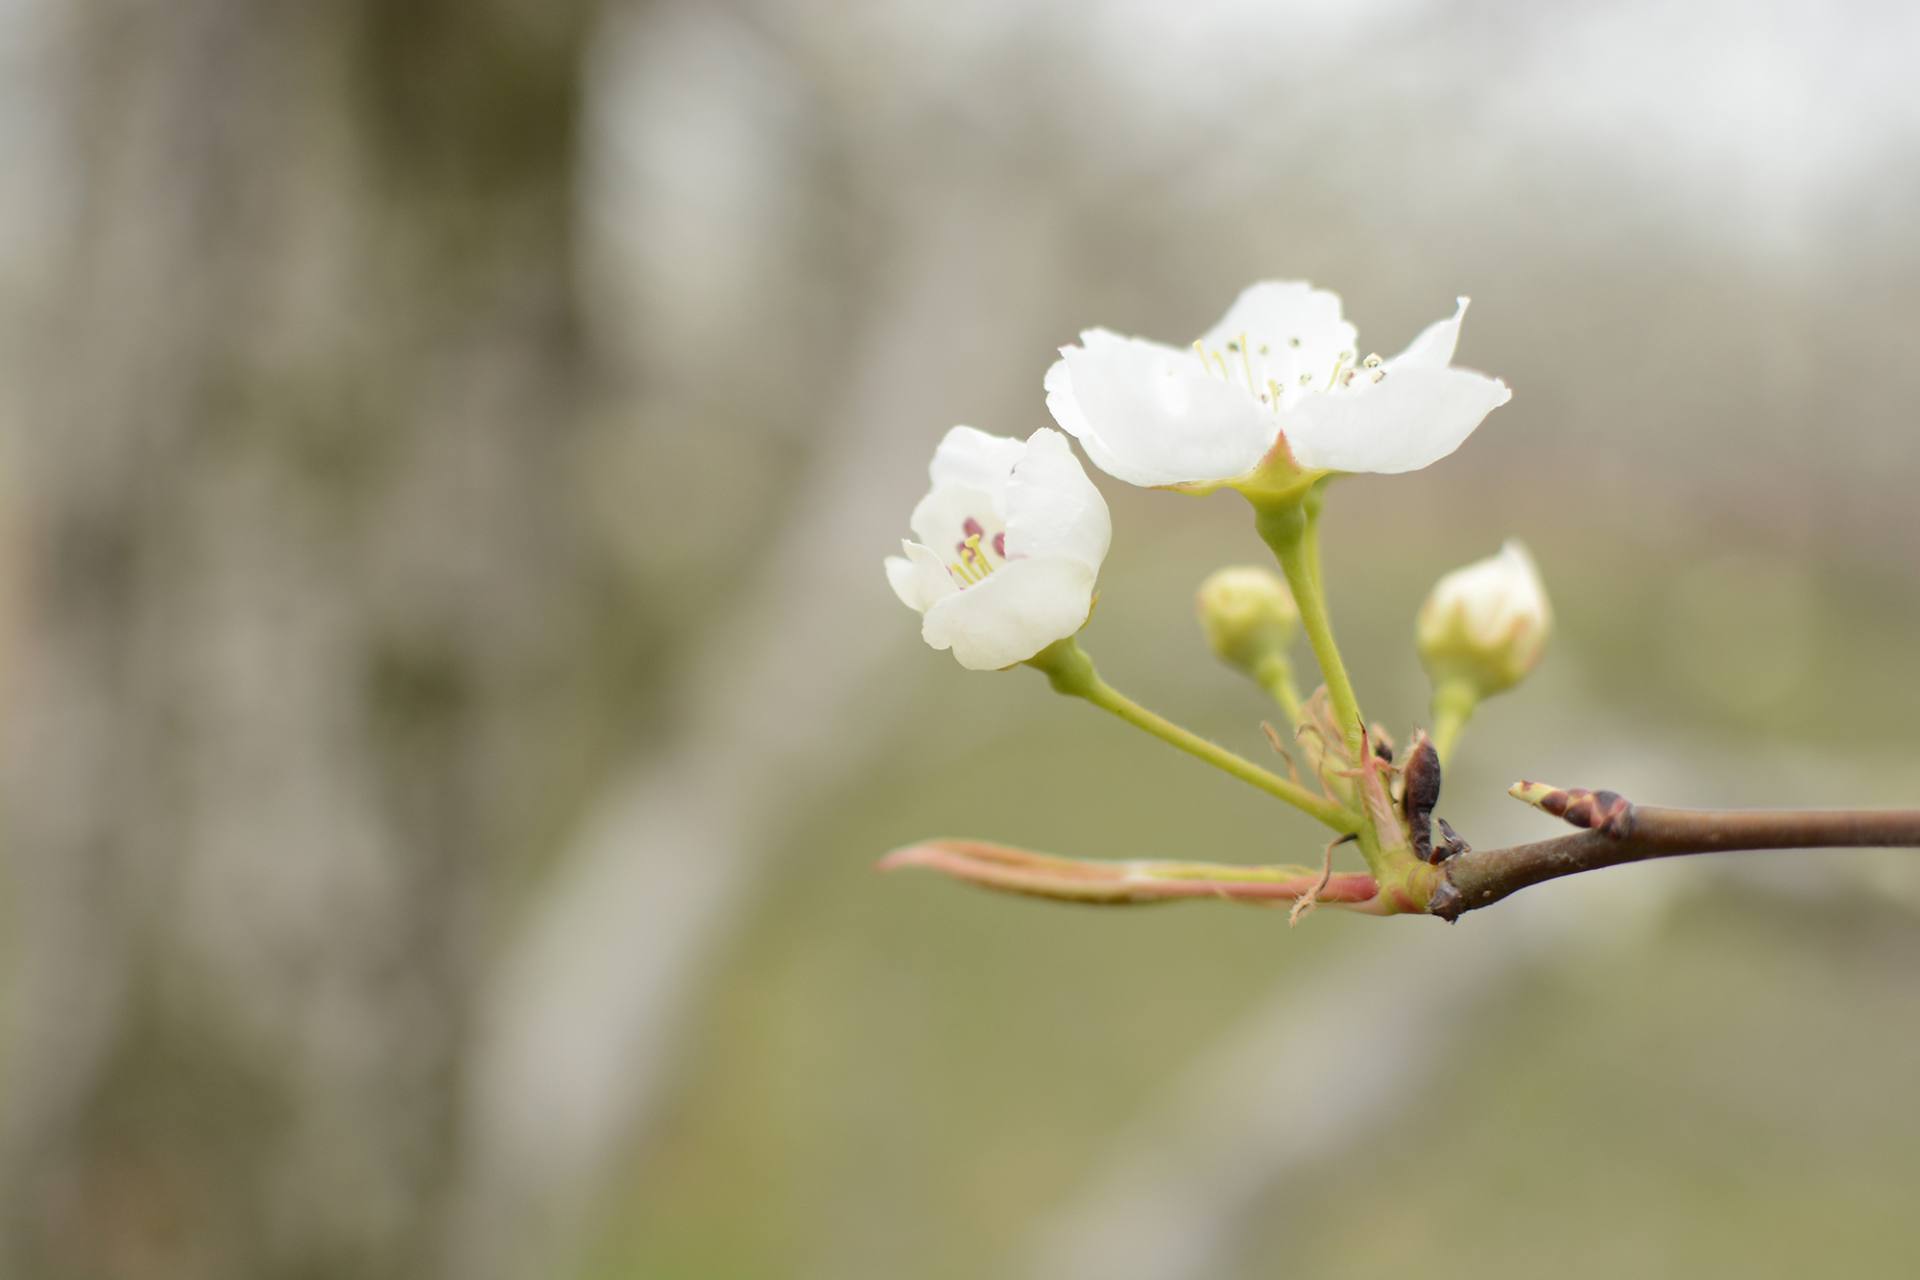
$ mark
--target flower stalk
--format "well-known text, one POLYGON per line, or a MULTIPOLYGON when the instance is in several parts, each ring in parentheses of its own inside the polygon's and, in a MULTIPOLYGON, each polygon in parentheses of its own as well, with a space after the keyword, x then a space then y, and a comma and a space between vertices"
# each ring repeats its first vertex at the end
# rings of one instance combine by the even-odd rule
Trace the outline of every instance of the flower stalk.
POLYGON ((1321 670, 1337 723, 1348 744, 1349 754, 1358 759, 1364 719, 1335 638, 1323 589, 1317 525, 1325 491, 1323 485, 1316 485, 1300 501, 1272 504, 1255 500, 1256 528, 1279 562, 1300 612, 1303 626, 1321 670))
POLYGON ((1432 739, 1442 768, 1449 764, 1465 728, 1481 701, 1478 689, 1471 681, 1450 678, 1435 686, 1431 701, 1431 711, 1433 722, 1432 739))
POLYGON ((1291 663, 1281 655, 1260 664, 1254 673, 1254 678, 1276 703, 1290 724, 1297 726, 1302 723, 1304 714, 1300 698, 1294 680, 1291 663))
POLYGON ((1083 699, 1196 758, 1295 807, 1341 834, 1357 833, 1362 825, 1358 816, 1345 807, 1272 772, 1138 704, 1107 684, 1097 673, 1091 660, 1072 636, 1045 647, 1027 663, 1044 673, 1057 693, 1083 699))

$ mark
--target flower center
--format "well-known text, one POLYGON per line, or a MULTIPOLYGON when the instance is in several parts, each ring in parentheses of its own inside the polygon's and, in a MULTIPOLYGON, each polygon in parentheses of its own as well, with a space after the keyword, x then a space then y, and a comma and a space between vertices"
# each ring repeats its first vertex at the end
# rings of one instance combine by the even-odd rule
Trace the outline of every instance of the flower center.
POLYGON ((1004 528, 990 533, 980 519, 970 516, 961 525, 962 537, 955 543, 958 559, 947 565, 949 574, 963 590, 984 580, 1007 560, 1004 528))
POLYGON ((1224 351, 1208 347, 1198 339, 1191 346, 1208 376, 1243 385, 1249 393, 1276 412, 1295 403, 1304 394, 1329 394, 1358 390, 1383 380, 1387 374, 1384 361, 1377 353, 1358 360, 1351 349, 1339 353, 1330 372, 1323 378, 1316 370, 1299 368, 1302 339, 1296 335, 1278 343, 1243 334, 1226 342, 1224 351))

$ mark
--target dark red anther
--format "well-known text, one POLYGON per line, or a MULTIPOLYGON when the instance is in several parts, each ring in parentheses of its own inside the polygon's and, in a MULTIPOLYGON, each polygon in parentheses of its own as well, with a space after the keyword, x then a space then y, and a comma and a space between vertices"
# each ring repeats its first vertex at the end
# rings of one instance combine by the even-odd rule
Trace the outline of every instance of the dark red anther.
POLYGON ((1005 541, 1006 533, 1002 531, 995 534, 992 540, 992 546, 995 553, 1002 559, 1006 559, 1005 541))
POLYGON ((963 560, 970 561, 977 559, 984 560, 984 554, 978 542, 985 535, 984 525, 977 518, 968 517, 962 524, 963 540, 955 545, 963 560))

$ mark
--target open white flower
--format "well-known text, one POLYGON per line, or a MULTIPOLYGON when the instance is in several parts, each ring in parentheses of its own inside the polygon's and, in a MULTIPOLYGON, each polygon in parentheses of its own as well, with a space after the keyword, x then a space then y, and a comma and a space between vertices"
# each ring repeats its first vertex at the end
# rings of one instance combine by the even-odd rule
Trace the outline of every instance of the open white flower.
POLYGON ((1176 486, 1204 491, 1237 481, 1259 486, 1256 469, 1281 482, 1305 473, 1358 472, 1398 473, 1422 468, 1453 452, 1491 411, 1511 398, 1500 380, 1450 366, 1468 299, 1459 298, 1455 314, 1427 327, 1404 351, 1391 359, 1359 354, 1356 328, 1342 318, 1340 297, 1302 282, 1262 282, 1245 289, 1219 323, 1184 350, 1095 328, 1081 334, 1081 346, 1067 346, 1044 378, 1049 407, 1061 427, 1079 439, 1094 464, 1119 479, 1141 486, 1176 486))
POLYGON ((979 670, 1001 669, 1028 659, 1053 642, 1078 633, 1091 611, 1096 576, 1110 544, 1111 524, 1107 506, 1061 434, 1044 427, 1023 442, 959 426, 947 432, 930 465, 931 489, 909 518, 915 539, 903 542, 904 555, 885 558, 888 581, 904 603, 923 614, 923 637, 935 649, 951 649, 962 666, 979 670))
POLYGON ((1551 628, 1552 616, 1546 592, 1531 555, 1518 540, 1508 540, 1498 554, 1446 574, 1438 581, 1420 610, 1416 626, 1417 647, 1436 688, 1452 680, 1469 685, 1478 697, 1492 696, 1517 684, 1538 663, 1551 628))

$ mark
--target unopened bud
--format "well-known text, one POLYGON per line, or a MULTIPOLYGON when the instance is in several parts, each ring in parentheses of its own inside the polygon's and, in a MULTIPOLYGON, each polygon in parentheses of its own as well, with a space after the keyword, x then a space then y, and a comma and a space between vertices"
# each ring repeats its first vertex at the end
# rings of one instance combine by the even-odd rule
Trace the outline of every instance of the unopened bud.
POLYGON ((1197 596, 1197 612, 1211 648, 1223 661, 1257 679, 1267 679, 1276 663, 1285 666, 1287 649, 1299 631, 1300 613, 1283 579, 1269 570, 1245 565, 1218 569, 1203 582, 1197 596))
POLYGON ((1520 542, 1509 539, 1498 554, 1445 575, 1436 585, 1419 612, 1416 635, 1420 656, 1436 688, 1465 686, 1476 700, 1513 688, 1538 662, 1551 628, 1551 608, 1533 560, 1520 542))

